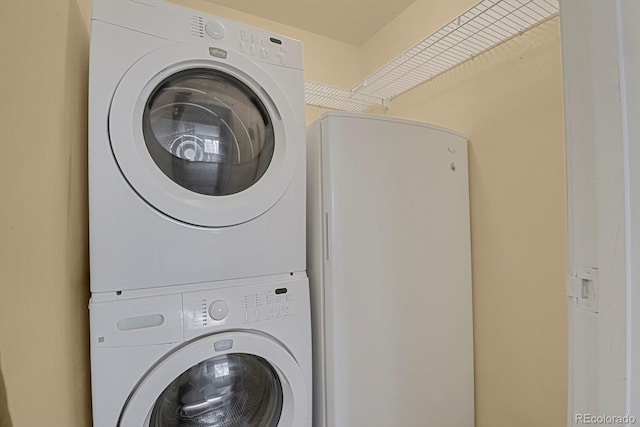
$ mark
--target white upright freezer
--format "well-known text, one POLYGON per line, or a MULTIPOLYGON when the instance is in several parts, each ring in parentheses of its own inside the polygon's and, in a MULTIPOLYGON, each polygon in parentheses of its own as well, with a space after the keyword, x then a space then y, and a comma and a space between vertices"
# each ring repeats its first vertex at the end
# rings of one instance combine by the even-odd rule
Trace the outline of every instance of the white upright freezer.
POLYGON ((426 124, 378 116, 346 113, 327 113, 308 127, 308 271, 311 282, 314 358, 314 427, 474 427, 473 346, 467 139, 458 133, 426 124))

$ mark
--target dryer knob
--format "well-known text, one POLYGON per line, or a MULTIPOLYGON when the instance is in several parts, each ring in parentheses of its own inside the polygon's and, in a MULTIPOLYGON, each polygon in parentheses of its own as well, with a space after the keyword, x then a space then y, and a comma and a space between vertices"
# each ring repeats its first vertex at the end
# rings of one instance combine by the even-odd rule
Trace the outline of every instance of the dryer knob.
POLYGON ((225 301, 221 300, 215 300, 209 307, 209 314, 211 318, 217 321, 220 321, 226 318, 229 312, 229 306, 225 301))
POLYGON ((225 26, 221 22, 214 20, 208 22, 205 26, 205 30, 209 36, 215 39, 220 39, 224 38, 225 34, 225 26))

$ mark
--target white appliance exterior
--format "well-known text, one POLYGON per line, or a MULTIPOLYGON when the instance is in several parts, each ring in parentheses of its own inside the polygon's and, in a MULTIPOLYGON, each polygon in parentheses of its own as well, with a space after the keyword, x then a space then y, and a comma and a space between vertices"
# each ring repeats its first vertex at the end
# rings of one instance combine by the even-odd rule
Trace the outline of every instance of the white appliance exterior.
POLYGON ((301 43, 290 39, 159 0, 94 0, 93 5, 90 74, 89 133, 89 174, 91 291, 95 293, 141 289, 297 272, 305 270, 305 128, 304 89, 301 43), (142 120, 147 99, 157 86, 170 76, 192 69, 202 69, 230 76, 245 85, 264 106, 273 126, 274 148, 271 163, 254 185, 235 194, 211 196, 189 191, 168 178, 156 165, 145 145, 142 120))
POLYGON ((472 427, 474 423, 473 343, 467 143, 464 136, 448 130, 420 123, 375 116, 344 113, 328 113, 308 127, 308 268, 311 289, 314 355, 314 427, 342 427, 433 426, 472 427))
POLYGON ((267 283, 230 281, 212 290, 209 285, 194 285, 176 293, 176 288, 151 293, 147 291, 129 293, 127 298, 108 300, 93 298, 90 304, 93 411, 94 427, 135 427, 148 426, 151 413, 157 398, 173 380, 189 368, 215 356, 239 353, 258 356, 266 360, 277 373, 283 390, 283 407, 278 427, 311 427, 311 338, 308 281, 304 275, 294 273, 267 283), (211 318, 215 304, 224 306, 223 300, 227 308, 221 321, 211 318), (284 288, 287 293, 276 293, 284 288))

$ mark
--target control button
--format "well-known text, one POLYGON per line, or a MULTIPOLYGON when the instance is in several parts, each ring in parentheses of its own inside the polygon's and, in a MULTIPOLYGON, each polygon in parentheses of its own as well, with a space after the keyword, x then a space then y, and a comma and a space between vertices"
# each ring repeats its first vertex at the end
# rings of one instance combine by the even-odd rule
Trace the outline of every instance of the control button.
POLYGON ((215 300, 209 307, 209 314, 211 318, 217 321, 222 320, 226 318, 229 312, 229 306, 225 301, 221 300, 215 300))
POLYGON ((264 47, 262 47, 261 50, 261 56, 263 59, 267 59, 268 57, 268 49, 264 47))
POLYGON ((255 317, 258 321, 259 320, 261 319, 261 315, 260 310, 255 310, 255 317))
POLYGON ((224 38, 225 34, 225 27, 221 22, 214 20, 208 22, 205 26, 205 30, 209 36, 215 39, 220 39, 224 38))
POLYGON ((250 41, 250 33, 249 33, 245 31, 241 30, 241 40, 246 42, 250 41))
POLYGON ((286 64, 285 56, 283 52, 279 52, 275 54, 280 64, 286 64))
POLYGON ((257 46, 255 44, 251 44, 250 47, 250 51, 251 55, 254 55, 254 57, 257 53, 257 46))
POLYGON ((246 42, 242 41, 240 41, 240 51, 245 53, 248 52, 248 47, 246 42))

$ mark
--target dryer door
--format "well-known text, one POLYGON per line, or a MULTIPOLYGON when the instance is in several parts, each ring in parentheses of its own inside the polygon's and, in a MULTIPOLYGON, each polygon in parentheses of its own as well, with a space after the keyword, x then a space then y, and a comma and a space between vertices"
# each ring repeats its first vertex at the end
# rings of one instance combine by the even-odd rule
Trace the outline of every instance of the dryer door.
POLYGON ((140 59, 126 74, 116 90, 111 107, 109 121, 110 139, 114 155, 124 177, 139 196, 157 210, 181 222, 204 227, 222 227, 246 222, 262 214, 276 203, 289 186, 299 159, 297 145, 305 142, 298 127, 305 128, 293 114, 287 99, 265 70, 245 57, 234 52, 225 53, 226 58, 211 56, 208 47, 179 45, 162 48, 140 59))
POLYGON ((152 368, 138 384, 127 401, 120 416, 118 427, 179 427, 188 426, 211 427, 295 427, 304 425, 309 415, 307 405, 307 389, 301 369, 291 354, 277 342, 265 336, 246 332, 216 334, 199 339, 171 353, 152 368))

